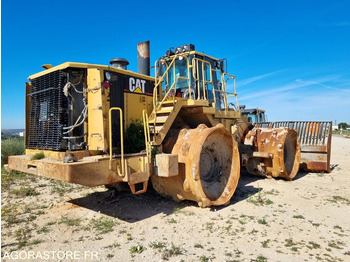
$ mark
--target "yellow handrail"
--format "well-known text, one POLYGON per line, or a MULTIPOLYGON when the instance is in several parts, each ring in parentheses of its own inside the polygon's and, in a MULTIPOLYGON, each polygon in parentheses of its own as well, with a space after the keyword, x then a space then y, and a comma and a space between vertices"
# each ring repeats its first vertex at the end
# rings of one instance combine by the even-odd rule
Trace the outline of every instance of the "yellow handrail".
POLYGON ((125 168, 124 157, 124 150, 123 131, 123 116, 122 109, 118 107, 111 107, 109 111, 109 148, 110 154, 109 152, 110 157, 109 162, 109 169, 112 169, 112 156, 113 152, 112 143, 112 111, 118 110, 120 114, 120 127, 121 145, 121 165, 122 169, 121 174, 119 168, 118 170, 118 174, 123 177, 124 175, 125 168))
POLYGON ((157 62, 159 62, 159 60, 155 62, 156 77, 155 78, 155 86, 153 92, 153 107, 156 111, 156 102, 158 94, 157 89, 159 86, 159 84, 163 82, 165 75, 167 75, 168 72, 171 67, 174 63, 177 57, 178 56, 174 56, 173 60, 171 62, 167 67, 166 71, 163 73, 162 77, 161 77, 158 82, 157 71, 157 62))
MULTIPOLYGON (((153 92, 153 105, 156 110, 156 102, 158 94, 157 87, 158 89, 159 84, 163 81, 165 76, 167 76, 167 83, 169 82, 168 77, 168 71, 172 68, 173 68, 173 72, 174 80, 172 84, 163 98, 158 104, 158 108, 162 105, 176 85, 178 81, 178 79, 183 79, 188 81, 188 85, 190 98, 192 98, 191 93, 191 89, 189 73, 191 66, 190 66, 188 57, 187 57, 182 54, 178 55, 175 55, 173 59, 169 65, 167 65, 167 69, 159 80, 156 76, 156 83, 153 92), (187 60, 187 75, 188 77, 179 76, 175 79, 176 73, 176 66, 172 66, 178 57, 182 57, 182 58, 187 60)), ((157 62, 161 62, 158 60, 155 65, 156 71, 157 69, 157 62)), ((174 91, 174 95, 175 97, 175 93, 174 91)), ((157 71, 156 74, 157 76, 157 71)), ((173 100, 175 99, 174 97, 173 100)))
MULTIPOLYGON (((238 112, 239 110, 239 104, 237 95, 236 86, 235 76, 231 74, 219 71, 220 70, 212 69, 213 73, 214 72, 220 73, 221 78, 222 90, 218 89, 214 89, 214 92, 218 92, 223 93, 224 101, 223 99, 224 104, 224 108, 226 112, 228 108, 227 98, 234 97, 236 98, 236 105, 238 112), (230 92, 226 90, 227 82, 232 79, 234 83, 234 92, 230 92), (228 76, 228 78, 225 77, 228 76)), ((217 95, 213 96, 216 97, 216 96, 217 95)))
POLYGON ((187 80, 188 84, 189 92, 189 98, 192 99, 190 80, 189 72, 191 67, 189 61, 188 57, 184 54, 177 54, 179 55, 175 55, 169 65, 168 63, 167 65, 166 61, 161 60, 161 59, 155 62, 155 85, 153 91, 153 100, 154 118, 154 122, 153 124, 154 128, 153 132, 156 133, 156 126, 157 110, 162 107, 163 103, 167 100, 173 90, 174 90, 174 93, 172 98, 173 102, 174 105, 175 101, 176 91, 175 87, 179 79, 182 79, 187 80), (171 69, 172 67, 174 79, 173 82, 170 87, 167 91, 165 95, 163 95, 157 103, 158 93, 158 89, 160 85, 164 80, 165 76, 167 80, 167 84, 169 84, 169 77, 168 73, 171 69), (186 59, 187 65, 187 76, 189 77, 179 76, 175 78, 176 74, 176 66, 175 62, 177 58, 178 58, 181 57, 182 59, 186 59), (167 68, 163 74, 159 79, 157 75, 158 65, 160 63, 164 64, 167 68))
MULTIPOLYGON (((196 68, 196 73, 194 69, 192 72, 193 79, 197 82, 198 90, 198 95, 197 100, 201 99, 200 98, 200 91, 199 66, 199 62, 201 62, 202 75, 202 79, 203 87, 202 85, 203 93, 203 99, 206 100, 207 100, 207 98, 206 85, 210 85, 211 84, 214 90, 214 86, 211 72, 213 72, 212 67, 209 61, 195 57, 192 60, 192 67, 194 67, 196 68), (206 63, 209 67, 209 69, 210 75, 209 73, 210 78, 209 81, 205 79, 206 77, 205 70, 204 66, 205 66, 206 63), (195 72, 197 75, 197 78, 195 74, 195 72)), ((214 102, 216 105, 216 98, 214 93, 214 102)))
MULTIPOLYGON (((235 96, 237 109, 239 112, 239 106, 236 88, 235 76, 213 68, 211 62, 203 58, 193 57, 190 64, 188 56, 187 58, 188 53, 184 53, 180 54, 177 54, 172 57, 172 61, 168 64, 165 60, 161 59, 155 62, 156 77, 153 97, 154 113, 154 131, 155 133, 156 117, 157 111, 168 98, 176 86, 179 79, 183 79, 188 81, 189 100, 193 97, 191 86, 191 78, 196 82, 197 86, 196 92, 198 93, 197 98, 195 97, 192 99, 203 100, 208 100, 208 89, 210 85, 212 86, 214 105, 216 105, 218 98, 226 113, 228 110, 228 98, 235 96), (187 77, 181 76, 176 76, 176 66, 175 61, 180 57, 187 60, 187 77), (158 101, 158 90, 157 90, 166 77, 167 85, 169 85, 169 72, 172 68, 172 72, 174 80, 173 83, 167 87, 167 91, 158 101), (214 84, 213 75, 215 72, 220 74, 219 78, 221 85, 221 89, 216 89, 216 84, 214 84), (157 77, 159 62, 166 66, 166 70, 161 77, 157 77), (234 92, 226 92, 227 82, 233 80, 234 88, 234 92), (192 67, 192 76, 190 77, 190 70, 192 67), (204 69, 208 66, 208 70, 204 69), (216 97, 220 95, 220 97, 216 97)), ((175 103, 176 92, 174 91, 173 103, 175 103)))
POLYGON ((148 116, 146 110, 143 110, 142 113, 143 116, 144 132, 145 139, 146 153, 148 161, 150 161, 151 146, 150 145, 150 131, 149 127, 148 116))
MULTIPOLYGON (((237 78, 234 75, 226 73, 223 73, 224 77, 226 76, 230 76, 223 82, 225 87, 224 89, 226 93, 230 93, 234 95, 236 99, 237 109, 239 111, 240 111, 239 108, 239 104, 237 95, 236 84, 235 78, 237 78), (234 93, 228 92, 226 92, 226 86, 228 81, 232 79, 234 83, 234 93)), ((226 103, 227 104, 227 100, 226 103)), ((225 106, 227 107, 227 105, 225 106)))

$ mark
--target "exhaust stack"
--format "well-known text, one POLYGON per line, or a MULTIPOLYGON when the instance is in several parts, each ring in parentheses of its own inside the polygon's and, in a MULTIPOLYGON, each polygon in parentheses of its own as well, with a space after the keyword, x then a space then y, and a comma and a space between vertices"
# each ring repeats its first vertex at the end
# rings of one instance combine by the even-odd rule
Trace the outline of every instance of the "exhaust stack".
POLYGON ((150 76, 150 41, 147 41, 145 42, 138 43, 137 47, 138 57, 138 73, 150 76))

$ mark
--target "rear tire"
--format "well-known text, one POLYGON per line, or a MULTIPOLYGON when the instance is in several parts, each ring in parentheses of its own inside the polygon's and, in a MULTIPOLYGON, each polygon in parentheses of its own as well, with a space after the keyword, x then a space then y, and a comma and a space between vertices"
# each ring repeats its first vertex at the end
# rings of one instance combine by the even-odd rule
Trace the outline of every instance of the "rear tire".
POLYGON ((179 163, 179 175, 172 177, 159 177, 155 175, 151 177, 153 186, 156 191, 162 195, 168 196, 172 197, 175 201, 188 200, 196 201, 200 207, 207 207, 213 205, 223 205, 228 203, 233 195, 238 183, 240 172, 240 165, 238 147, 236 142, 230 133, 226 130, 222 124, 209 128, 206 125, 202 124, 195 129, 183 129, 178 133, 176 141, 171 150, 171 153, 178 155, 179 163))

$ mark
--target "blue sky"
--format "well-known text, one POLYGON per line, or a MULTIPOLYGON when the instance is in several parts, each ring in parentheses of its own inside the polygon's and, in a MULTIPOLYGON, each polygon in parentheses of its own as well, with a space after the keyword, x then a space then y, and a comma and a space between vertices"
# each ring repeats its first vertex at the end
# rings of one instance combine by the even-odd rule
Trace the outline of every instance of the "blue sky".
POLYGON ((24 83, 30 75, 41 71, 41 64, 57 65, 67 61, 106 64, 114 57, 126 57, 130 63, 129 70, 137 71, 137 59, 136 46, 138 42, 151 40, 151 63, 164 54, 168 48, 192 42, 198 50, 218 58, 228 58, 228 72, 236 75, 239 102, 249 107, 258 107, 266 110, 270 121, 285 120, 329 120, 350 123, 350 1, 345 1, 185 1, 99 1, 83 0, 20 1, 2 0, 1 7, 1 128, 24 128, 24 83))

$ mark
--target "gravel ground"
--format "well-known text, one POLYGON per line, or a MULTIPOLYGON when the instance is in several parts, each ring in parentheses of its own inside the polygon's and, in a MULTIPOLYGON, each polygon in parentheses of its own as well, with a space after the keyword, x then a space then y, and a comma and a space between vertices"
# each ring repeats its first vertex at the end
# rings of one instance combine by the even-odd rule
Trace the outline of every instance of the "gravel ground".
POLYGON ((331 164, 333 169, 331 173, 299 173, 294 181, 268 179, 242 174, 239 185, 229 205, 217 208, 198 208, 195 203, 187 201, 176 203, 171 200, 163 198, 151 191, 143 195, 135 196, 127 192, 119 192, 102 187, 92 188, 68 184, 34 176, 2 171, 1 215, 1 256, 3 261, 177 261, 350 261, 350 139, 333 135, 331 164))

